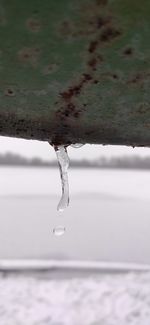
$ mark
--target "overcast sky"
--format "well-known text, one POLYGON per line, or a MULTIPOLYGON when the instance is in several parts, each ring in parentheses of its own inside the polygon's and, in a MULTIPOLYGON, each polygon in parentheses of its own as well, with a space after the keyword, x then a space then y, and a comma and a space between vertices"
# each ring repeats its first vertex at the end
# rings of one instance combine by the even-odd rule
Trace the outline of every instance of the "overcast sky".
MULTIPOLYGON (((27 140, 5 137, 0 136, 0 153, 4 153, 9 151, 23 155, 27 157, 39 157, 46 160, 51 159, 55 159, 55 154, 53 148, 46 142, 39 141, 33 140, 27 140)), ((141 156, 146 156, 150 155, 150 148, 135 148, 123 146, 116 146, 88 145, 84 145, 83 147, 76 149, 71 147, 68 149, 69 155, 71 159, 92 159, 100 157, 102 155, 106 157, 115 156, 129 155, 133 155, 137 154, 141 156)))

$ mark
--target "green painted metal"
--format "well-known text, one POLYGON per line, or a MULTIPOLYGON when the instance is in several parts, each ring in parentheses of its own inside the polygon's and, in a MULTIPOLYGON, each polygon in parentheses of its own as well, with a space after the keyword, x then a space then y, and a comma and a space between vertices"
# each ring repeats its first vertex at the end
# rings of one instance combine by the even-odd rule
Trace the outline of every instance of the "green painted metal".
POLYGON ((0 0, 0 134, 3 135, 52 141, 54 143, 101 143, 105 144, 150 145, 150 0, 144 0, 48 0, 12 0, 0 0))

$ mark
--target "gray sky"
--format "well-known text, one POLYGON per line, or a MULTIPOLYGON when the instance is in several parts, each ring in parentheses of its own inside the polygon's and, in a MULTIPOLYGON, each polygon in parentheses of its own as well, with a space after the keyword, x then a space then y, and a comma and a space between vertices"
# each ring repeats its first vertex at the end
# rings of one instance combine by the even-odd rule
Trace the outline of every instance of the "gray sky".
MULTIPOLYGON (((34 140, 26 140, 7 137, 2 137, 1 135, 0 140, 0 153, 4 153, 9 151, 23 155, 26 157, 39 157, 46 160, 51 159, 55 159, 55 154, 53 149, 47 142, 43 142, 34 140)), ((106 157, 114 156, 131 155, 135 155, 137 154, 141 156, 146 156, 150 155, 150 148, 135 148, 123 146, 113 146, 107 145, 109 146, 97 145, 86 145, 77 149, 71 147, 68 149, 69 155, 71 159, 83 159, 83 158, 91 160, 99 157, 102 155, 106 157)))

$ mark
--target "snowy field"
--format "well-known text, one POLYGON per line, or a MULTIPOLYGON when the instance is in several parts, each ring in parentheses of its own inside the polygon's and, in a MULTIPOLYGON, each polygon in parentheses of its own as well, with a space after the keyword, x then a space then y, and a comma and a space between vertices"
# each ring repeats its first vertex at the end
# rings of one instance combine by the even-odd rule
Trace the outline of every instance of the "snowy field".
POLYGON ((150 325, 150 272, 114 273, 94 273, 81 275, 77 274, 68 275, 46 272, 19 273, 1 272, 0 277, 0 324, 3 325, 131 325, 150 325))
POLYGON ((56 267, 51 266, 51 271, 24 271, 25 264, 20 271, 7 271, 3 259, 10 260, 35 259, 50 261, 57 259, 61 266, 65 260, 70 261, 91 262, 95 263, 103 261, 110 263, 114 262, 127 263, 137 263, 141 266, 150 265, 150 190, 150 171, 84 170, 70 170, 70 191, 71 195, 70 206, 61 216, 55 211, 60 195, 60 183, 58 170, 43 169, 1 168, 0 173, 1 180, 0 197, 0 302, 0 325, 150 325, 150 271, 143 270, 136 272, 133 267, 125 271, 119 269, 118 273, 106 270, 94 272, 91 268, 88 272, 75 270, 62 271, 58 272, 56 267), (53 234, 53 228, 60 224, 67 228, 64 236, 57 238, 53 234))
POLYGON ((62 214, 58 213, 56 209, 61 193, 59 174, 57 169, 21 168, 2 168, 0 170, 1 185, 0 190, 0 259, 11 259, 26 258, 35 259, 80 260, 118 262, 150 264, 150 254, 149 250, 150 244, 150 171, 110 170, 74 170, 70 169, 69 173, 70 187, 70 206, 62 214), (57 237, 53 235, 53 229, 58 226, 62 226, 66 228, 65 236, 57 237))

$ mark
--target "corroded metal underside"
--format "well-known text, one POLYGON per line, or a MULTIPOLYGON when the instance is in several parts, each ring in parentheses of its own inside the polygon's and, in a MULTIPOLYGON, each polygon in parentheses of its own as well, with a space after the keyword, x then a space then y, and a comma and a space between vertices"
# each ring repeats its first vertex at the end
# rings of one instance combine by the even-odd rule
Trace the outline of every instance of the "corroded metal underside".
POLYGON ((32 139, 49 140, 56 144, 76 142, 91 143, 140 145, 150 146, 150 18, 150 0, 60 0, 28 0, 24 1, 16 0, 0 0, 0 120, 0 134, 5 135, 32 139))

